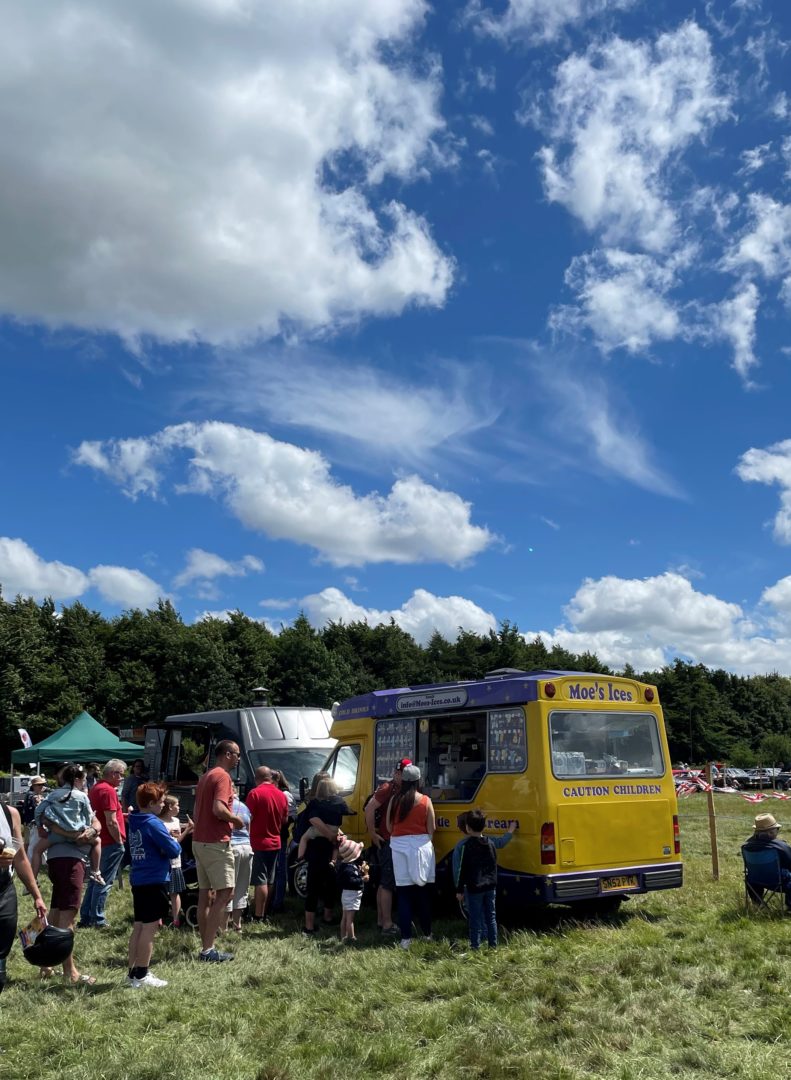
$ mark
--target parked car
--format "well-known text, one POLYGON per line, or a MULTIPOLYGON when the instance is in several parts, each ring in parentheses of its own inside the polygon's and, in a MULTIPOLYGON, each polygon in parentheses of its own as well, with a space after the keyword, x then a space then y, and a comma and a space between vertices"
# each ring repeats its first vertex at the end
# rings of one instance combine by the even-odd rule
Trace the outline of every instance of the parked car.
POLYGON ((760 768, 748 770, 745 786, 756 789, 772 788, 773 784, 773 775, 776 779, 780 773, 780 769, 760 768))
POLYGON ((725 781, 728 786, 737 786, 741 789, 749 786, 748 782, 749 776, 748 771, 737 767, 727 767, 725 770, 725 781))

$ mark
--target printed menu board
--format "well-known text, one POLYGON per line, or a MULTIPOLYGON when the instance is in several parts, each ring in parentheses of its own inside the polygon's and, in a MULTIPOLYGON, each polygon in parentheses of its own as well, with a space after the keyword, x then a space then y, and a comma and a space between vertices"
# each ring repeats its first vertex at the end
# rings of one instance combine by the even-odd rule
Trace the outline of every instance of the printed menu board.
POLYGON ((411 718, 382 720, 377 723, 376 730, 376 775, 378 780, 391 779, 396 764, 404 758, 415 759, 415 718, 411 718))
POLYGON ((491 711, 488 715, 488 772, 522 772, 526 766, 527 758, 525 719, 523 709, 512 709, 491 711))

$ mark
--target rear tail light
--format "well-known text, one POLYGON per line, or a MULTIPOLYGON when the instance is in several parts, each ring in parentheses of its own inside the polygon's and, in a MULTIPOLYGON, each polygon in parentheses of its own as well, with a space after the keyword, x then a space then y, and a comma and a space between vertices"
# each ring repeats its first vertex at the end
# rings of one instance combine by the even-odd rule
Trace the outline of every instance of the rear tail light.
POLYGON ((555 829, 554 823, 547 822, 542 825, 540 836, 541 864, 554 864, 556 860, 555 829))
POLYGON ((681 843, 679 821, 678 815, 673 815, 673 825, 674 847, 674 853, 678 855, 681 853, 681 843))

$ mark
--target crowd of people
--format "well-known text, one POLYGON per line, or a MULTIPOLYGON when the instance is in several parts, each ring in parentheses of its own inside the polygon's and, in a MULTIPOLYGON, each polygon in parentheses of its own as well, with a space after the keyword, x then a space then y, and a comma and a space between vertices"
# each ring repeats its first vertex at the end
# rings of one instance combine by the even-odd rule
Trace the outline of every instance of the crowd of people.
MULTIPOLYGON (((34 777, 20 814, 4 805, 0 827, 0 992, 6 981, 5 965, 17 927, 17 902, 11 869, 31 896, 37 915, 62 931, 106 928, 108 896, 127 855, 133 907, 133 924, 128 947, 127 986, 136 989, 168 985, 150 970, 156 932, 164 924, 180 927, 183 890, 182 843, 190 836, 197 878, 198 961, 224 964, 234 955, 217 947, 218 936, 224 931, 242 932, 245 919, 260 924, 282 909, 288 875, 287 854, 289 839, 298 845, 298 858, 306 870, 303 935, 317 935, 317 914, 323 925, 335 925, 335 906, 340 902, 340 939, 347 944, 356 942, 355 917, 374 868, 377 878, 376 907, 378 931, 409 949, 416 920, 425 939, 432 935, 432 889, 436 867, 434 847, 435 816, 431 798, 420 792, 421 770, 406 758, 397 763, 391 779, 380 785, 365 804, 365 823, 373 844, 369 867, 363 845, 342 833, 342 821, 351 811, 328 773, 316 773, 300 814, 284 774, 263 765, 256 770, 254 785, 243 803, 231 779, 240 759, 239 745, 226 739, 215 746, 215 765, 198 779, 193 816, 181 821, 179 800, 162 784, 146 780, 143 761, 135 762, 127 779, 125 762, 113 758, 103 768, 69 764, 60 770, 57 789, 47 794, 44 777, 34 777), (48 910, 37 883, 38 869, 45 864, 53 888, 48 910), (26 852, 22 837, 22 823, 31 830, 26 852), (248 910, 250 887, 253 891, 252 911, 248 910)), ((467 904, 471 948, 498 945, 496 912, 497 850, 511 840, 511 831, 498 838, 486 837, 484 813, 472 810, 457 819, 463 836, 452 855, 457 896, 467 904)), ((62 962, 62 977, 71 984, 94 984, 95 977, 77 969, 73 951, 62 962)), ((54 969, 42 966, 41 978, 53 977, 54 969)))

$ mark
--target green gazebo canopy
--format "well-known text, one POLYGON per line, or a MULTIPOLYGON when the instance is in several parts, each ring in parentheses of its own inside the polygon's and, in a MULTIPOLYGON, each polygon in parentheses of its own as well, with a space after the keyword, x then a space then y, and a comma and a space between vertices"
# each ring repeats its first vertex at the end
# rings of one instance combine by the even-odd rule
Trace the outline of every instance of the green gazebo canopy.
POLYGON ((12 764, 47 763, 72 761, 77 762, 88 762, 95 761, 101 764, 116 756, 130 763, 134 759, 142 756, 143 747, 139 744, 123 741, 98 722, 85 710, 59 730, 33 746, 12 751, 12 764))

